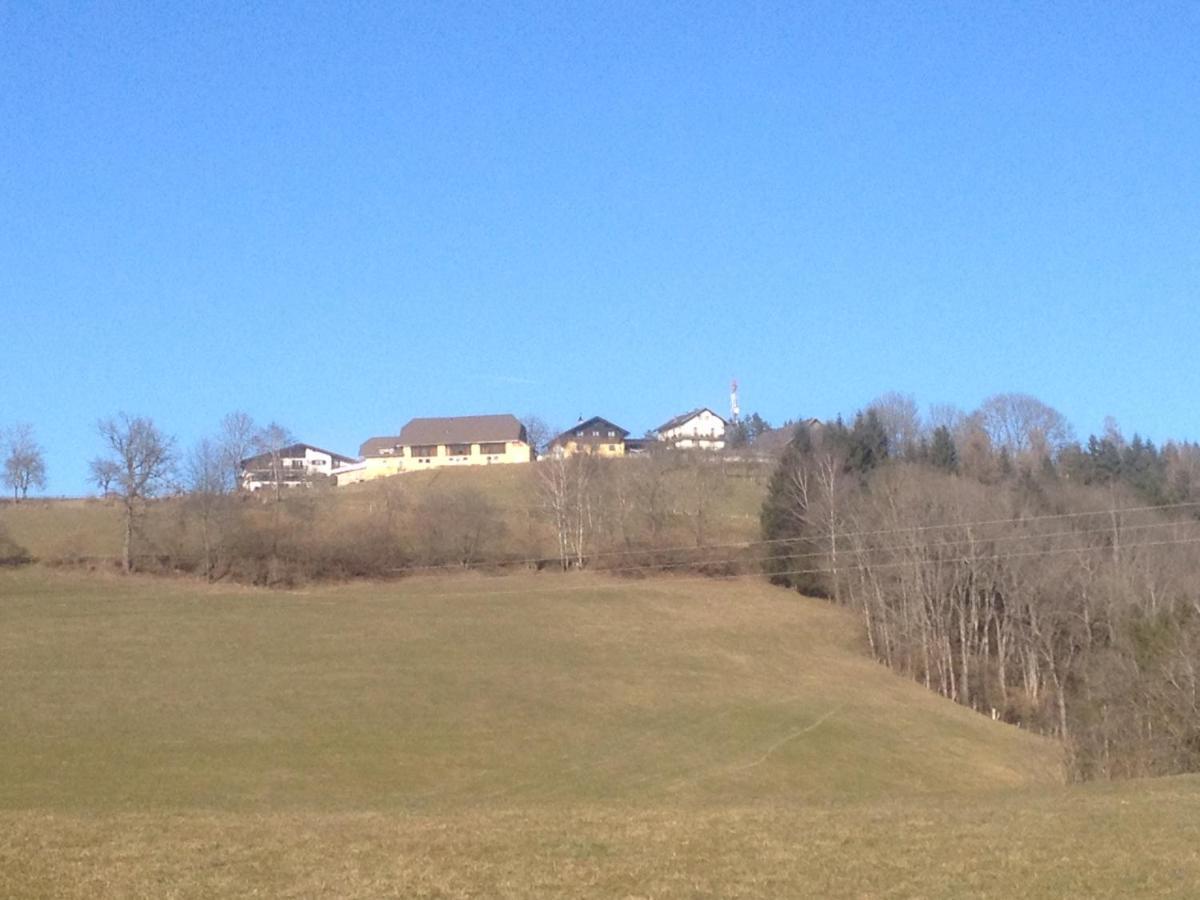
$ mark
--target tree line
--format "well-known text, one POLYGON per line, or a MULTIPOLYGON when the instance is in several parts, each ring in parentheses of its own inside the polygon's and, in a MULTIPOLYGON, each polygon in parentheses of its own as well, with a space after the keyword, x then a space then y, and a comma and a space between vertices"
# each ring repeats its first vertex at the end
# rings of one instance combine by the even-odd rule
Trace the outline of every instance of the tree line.
POLYGON ((1200 770, 1200 444, 1173 441, 1160 448, 1137 436, 1127 440, 1114 423, 1080 443, 1058 411, 1025 394, 993 396, 971 414, 941 407, 922 419, 910 398, 889 394, 854 417, 853 422, 798 428, 771 478, 762 512, 767 570, 772 580, 850 607, 861 615, 869 648, 878 660, 952 699, 1004 720, 1057 735, 1065 742, 1072 774, 1085 779, 1200 770))

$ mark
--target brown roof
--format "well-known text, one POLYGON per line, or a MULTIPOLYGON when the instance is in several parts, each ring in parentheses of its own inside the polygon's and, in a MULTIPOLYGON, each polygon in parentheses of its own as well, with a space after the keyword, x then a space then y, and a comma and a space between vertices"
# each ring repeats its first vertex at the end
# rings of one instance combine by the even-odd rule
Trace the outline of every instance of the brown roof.
POLYGON ((360 457, 371 457, 383 455, 380 451, 384 449, 393 449, 399 444, 400 438, 396 436, 371 437, 360 446, 359 453, 360 457))
POLYGON ((510 414, 473 416, 426 418, 413 418, 402 429, 396 443, 406 446, 421 445, 513 441, 526 441, 525 429, 516 417, 510 414))
POLYGON ((405 425, 398 436, 382 436, 370 438, 361 445, 359 453, 363 457, 373 457, 385 455, 382 450, 394 451, 396 447, 517 441, 527 441, 525 427, 511 414, 474 416, 414 418, 405 425))

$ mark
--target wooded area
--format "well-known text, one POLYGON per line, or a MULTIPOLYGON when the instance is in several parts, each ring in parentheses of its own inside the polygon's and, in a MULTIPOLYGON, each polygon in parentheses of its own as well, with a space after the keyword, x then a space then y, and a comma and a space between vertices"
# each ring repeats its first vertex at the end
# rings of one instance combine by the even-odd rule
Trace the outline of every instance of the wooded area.
POLYGON ((880 661, 952 699, 999 718, 1062 737, 1076 778, 1116 777, 1200 771, 1200 445, 1171 443, 1160 449, 1138 437, 1127 441, 1114 426, 1082 445, 1073 441, 1061 415, 1030 397, 1007 395, 989 400, 980 411, 923 429, 905 405, 890 397, 856 417, 853 424, 798 429, 773 477, 762 515, 772 580, 853 607, 861 613, 872 652, 880 661))

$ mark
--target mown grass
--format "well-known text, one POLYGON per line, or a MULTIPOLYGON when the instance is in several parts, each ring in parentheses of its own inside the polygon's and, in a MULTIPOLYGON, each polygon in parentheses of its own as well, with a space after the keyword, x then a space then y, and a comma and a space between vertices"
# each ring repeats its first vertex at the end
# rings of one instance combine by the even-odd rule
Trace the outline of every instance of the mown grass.
POLYGON ((430 578, 282 593, 163 580, 78 575, 33 568, 0 574, 0 894, 19 896, 614 896, 962 896, 1167 894, 1200 879, 1196 848, 1200 783, 1184 779, 1115 787, 1065 788, 1053 743, 973 714, 890 674, 861 655, 857 623, 837 609, 756 583, 678 578, 629 581, 560 575, 430 578))

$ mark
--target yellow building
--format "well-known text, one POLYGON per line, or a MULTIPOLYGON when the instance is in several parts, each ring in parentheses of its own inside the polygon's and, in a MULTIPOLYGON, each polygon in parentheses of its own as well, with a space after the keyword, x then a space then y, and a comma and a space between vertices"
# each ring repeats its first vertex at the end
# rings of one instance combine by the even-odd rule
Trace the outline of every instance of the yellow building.
POLYGON ((550 454, 561 457, 584 453, 605 457, 618 457, 625 456, 627 451, 626 442, 628 431, 598 416, 585 421, 581 420, 572 428, 557 436, 549 445, 550 454))
POLYGON ((339 478, 339 485, 402 473, 442 467, 529 463, 533 457, 525 428, 512 414, 412 419, 401 430, 399 436, 373 437, 364 442, 360 449, 361 463, 347 472, 346 479, 339 478))

